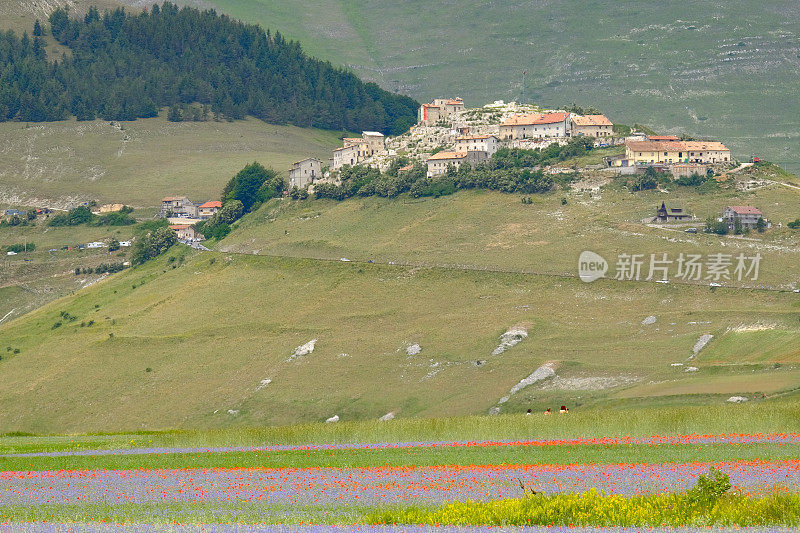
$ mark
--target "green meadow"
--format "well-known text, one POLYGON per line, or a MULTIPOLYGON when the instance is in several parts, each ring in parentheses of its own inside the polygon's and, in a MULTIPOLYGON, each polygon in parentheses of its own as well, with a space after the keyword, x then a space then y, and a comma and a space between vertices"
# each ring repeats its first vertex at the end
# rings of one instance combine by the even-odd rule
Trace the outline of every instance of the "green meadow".
MULTIPOLYGON (((337 202, 332 200, 270 203, 241 221, 236 231, 215 247, 221 251, 270 255, 403 263, 559 275, 576 275, 578 257, 584 249, 600 253, 613 267, 619 254, 642 254, 646 257, 641 278, 647 278, 650 254, 666 254, 675 262, 681 253, 706 255, 714 253, 762 255, 758 279, 720 280, 723 284, 775 289, 794 289, 800 281, 798 248, 800 233, 785 226, 800 215, 800 191, 776 184, 744 192, 730 183, 704 194, 695 189, 673 185, 666 190, 632 193, 615 181, 598 188, 609 179, 595 176, 570 188, 532 197, 533 204, 523 204, 519 195, 480 191, 468 191, 437 199, 402 196, 396 199, 366 198, 337 202), (775 227, 766 233, 721 237, 702 233, 707 217, 717 217, 726 205, 752 205, 760 207, 775 227), (649 224, 661 202, 694 215, 696 219, 682 224, 661 226, 649 224), (700 230, 696 235, 684 232, 690 226, 700 230)), ((709 285, 704 274, 698 282, 709 285)), ((672 265, 671 275, 677 273, 677 264, 672 265)))
POLYGON ((514 385, 547 362, 559 377, 524 388, 502 404, 501 413, 519 413, 567 404, 574 410, 655 405, 720 405, 733 394, 758 394, 758 402, 797 397, 797 364, 800 329, 798 298, 793 292, 766 291, 604 280, 588 285, 575 278, 435 267, 431 268, 192 251, 178 246, 157 260, 121 273, 0 326, 3 347, 0 426, 7 430, 39 433, 241 427, 321 421, 337 413, 343 420, 374 420, 391 411, 401 418, 486 414, 514 385), (741 325, 764 323, 783 339, 783 350, 757 345, 738 362, 706 361, 703 352, 688 362, 699 337, 710 332, 721 340, 741 325), (499 355, 493 355, 502 333, 514 326, 527 328, 528 337, 499 355), (295 357, 295 349, 316 338, 314 352, 295 357), (700 368, 696 374, 671 365, 680 362, 700 368), (652 314, 659 321, 646 327, 641 321, 652 314), (406 353, 411 344, 420 344, 421 353, 406 353), (62 312, 76 319, 63 323, 62 312), (655 383, 667 388, 652 392, 655 383))
POLYGON ((68 208, 79 202, 95 200, 99 203, 122 203, 139 208, 158 206, 162 197, 170 195, 187 195, 194 201, 217 199, 227 180, 247 164, 256 161, 285 173, 295 160, 311 156, 327 159, 331 150, 339 144, 340 133, 268 124, 255 119, 232 122, 170 122, 163 117, 126 122, 108 122, 104 121, 78 122, 72 120, 48 123, 0 123, 0 205, 29 205, 68 208))

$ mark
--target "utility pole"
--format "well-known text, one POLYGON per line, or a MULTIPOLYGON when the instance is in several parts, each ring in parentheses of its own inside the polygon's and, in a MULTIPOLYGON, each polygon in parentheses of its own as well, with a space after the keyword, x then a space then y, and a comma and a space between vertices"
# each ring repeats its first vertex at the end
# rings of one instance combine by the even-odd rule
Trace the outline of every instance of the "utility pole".
POLYGON ((523 106, 526 102, 525 93, 525 80, 526 70, 523 70, 522 77, 522 90, 521 103, 523 106))

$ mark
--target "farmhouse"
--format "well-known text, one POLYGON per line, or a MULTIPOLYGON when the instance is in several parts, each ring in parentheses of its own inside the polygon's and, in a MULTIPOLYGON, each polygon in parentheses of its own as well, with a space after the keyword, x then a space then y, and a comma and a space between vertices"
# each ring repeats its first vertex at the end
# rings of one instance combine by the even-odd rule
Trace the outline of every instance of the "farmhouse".
POLYGON ((703 163, 718 164, 730 161, 730 150, 721 143, 710 141, 694 141, 664 140, 653 140, 649 137, 646 141, 634 140, 626 140, 626 159, 631 160, 636 164, 679 163, 703 163))
POLYGON ((418 118, 419 123, 430 126, 434 125, 441 120, 449 118, 463 111, 465 107, 463 100, 458 97, 451 99, 435 99, 431 102, 427 104, 423 104, 420 108, 418 118))
POLYGON ((183 241, 192 241, 203 240, 203 236, 201 234, 197 233, 193 226, 185 224, 180 225, 170 225, 169 228, 176 232, 178 240, 183 241))
POLYGON ((688 154, 687 157, 688 161, 694 163, 725 163, 730 161, 730 150, 723 144, 719 142, 709 141, 684 141, 685 149, 688 154))
POLYGON ((455 143, 455 152, 464 152, 475 151, 486 152, 489 158, 498 150, 499 139, 493 135, 467 135, 465 136, 457 137, 455 143))
POLYGON ((684 160, 685 147, 681 141, 654 141, 648 140, 642 141, 626 140, 626 159, 638 165, 645 164, 668 163, 678 163, 684 160))
POLYGON ((427 175, 429 177, 435 176, 443 174, 447 171, 448 167, 452 166, 457 170, 463 163, 476 164, 488 160, 488 156, 486 152, 476 151, 461 151, 457 152, 449 151, 444 151, 433 155, 427 159, 427 164, 428 168, 427 175))
POLYGON ((694 218, 688 213, 684 212, 682 208, 673 207, 668 209, 663 201, 661 205, 657 210, 656 216, 653 220, 653 222, 674 222, 694 218))
POLYGON ((722 213, 723 220, 728 224, 729 228, 733 229, 737 220, 741 223, 741 227, 750 229, 757 228, 758 220, 763 218, 763 215, 760 210, 752 206, 727 206, 722 213))
POLYGON ((611 137, 613 134, 613 124, 608 118, 601 114, 599 115, 587 115, 583 116, 573 115, 570 122, 570 132, 571 136, 590 136, 599 138, 602 137, 611 137))
POLYGON ((289 189, 294 187, 303 188, 322 176, 321 168, 322 164, 320 160, 316 158, 306 158, 293 164, 289 171, 289 189))
POLYGON ((175 217, 196 218, 198 215, 197 207, 185 196, 172 196, 163 198, 159 215, 164 218, 168 216, 175 217))
POLYGON ((217 213, 222 206, 222 201, 208 201, 198 206, 198 215, 200 219, 206 219, 210 218, 217 213))

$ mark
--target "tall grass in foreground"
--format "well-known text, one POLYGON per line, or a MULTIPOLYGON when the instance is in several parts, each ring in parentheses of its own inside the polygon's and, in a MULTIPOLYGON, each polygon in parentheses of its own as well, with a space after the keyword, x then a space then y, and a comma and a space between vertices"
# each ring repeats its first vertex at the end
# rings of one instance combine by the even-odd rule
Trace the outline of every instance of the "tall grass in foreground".
POLYGON ((712 467, 707 475, 700 475, 695 487, 683 493, 634 496, 604 495, 593 489, 585 493, 546 495, 527 490, 523 485, 527 497, 516 499, 506 499, 487 502, 457 502, 435 510, 414 508, 376 513, 370 516, 372 523, 458 525, 509 525, 604 526, 729 526, 800 525, 800 494, 774 492, 767 496, 757 498, 728 492, 731 488, 729 476, 712 467))
POLYGON ((400 442, 404 441, 545 439, 607 437, 629 437, 662 435, 753 433, 777 433, 797 430, 800 417, 800 404, 793 401, 784 403, 768 402, 759 404, 692 407, 663 407, 587 410, 554 417, 513 415, 402 419, 389 422, 367 421, 344 422, 337 424, 303 424, 279 427, 241 427, 201 430, 173 430, 133 433, 48 436, 24 435, 0 435, 0 453, 13 453, 84 449, 150 447, 159 446, 243 446, 273 444, 358 443, 400 442))
POLYGON ((391 524, 494 525, 608 526, 711 526, 800 525, 800 495, 775 493, 765 497, 755 498, 737 494, 727 494, 708 506, 700 505, 685 493, 626 497, 617 495, 605 495, 593 490, 582 494, 533 495, 525 498, 499 500, 487 502, 459 502, 434 510, 414 508, 376 513, 369 516, 370 523, 391 524))

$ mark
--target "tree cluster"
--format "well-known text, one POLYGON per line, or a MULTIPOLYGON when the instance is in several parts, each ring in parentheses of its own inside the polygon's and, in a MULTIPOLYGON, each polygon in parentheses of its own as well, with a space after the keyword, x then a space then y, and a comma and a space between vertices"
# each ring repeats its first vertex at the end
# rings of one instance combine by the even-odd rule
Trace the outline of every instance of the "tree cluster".
MULTIPOLYGON (((72 53, 49 62, 41 35, 17 37, 13 32, 0 33, 0 120, 38 121, 61 120, 73 114, 79 120, 130 120, 157 115, 159 108, 170 107, 170 120, 204 120, 213 112, 216 118, 237 119, 250 115, 271 123, 342 130, 375 130, 390 134, 402 133, 415 123, 418 104, 414 99, 382 90, 375 83, 364 83, 352 73, 306 55, 297 43, 253 25, 237 22, 212 10, 203 11, 166 2, 141 13, 127 13, 121 9, 101 14, 94 7, 82 18, 71 18, 66 8, 56 9, 49 18, 51 35, 72 53)), ((34 33, 43 33, 40 24, 34 33)))
POLYGON ((176 233, 171 229, 167 227, 160 227, 154 231, 145 233, 137 238, 132 251, 131 260, 134 265, 142 264, 149 260, 158 256, 163 253, 178 242, 176 233))
POLYGON ((135 224, 136 220, 129 214, 133 212, 133 208, 126 206, 120 211, 108 213, 104 215, 94 215, 87 206, 79 206, 64 213, 60 213, 53 216, 48 220, 48 225, 53 227, 68 226, 75 226, 85 224, 93 226, 123 226, 135 224))
POLYGON ((285 187, 285 183, 277 171, 255 162, 246 166, 228 181, 223 191, 221 200, 223 205, 213 217, 208 220, 195 224, 194 228, 208 239, 222 239, 231 231, 230 225, 246 213, 256 210, 263 202, 273 198, 282 196, 285 187))
POLYGON ((554 180, 540 169, 534 167, 539 156, 538 150, 503 150, 496 152, 488 162, 475 165, 463 164, 456 169, 453 165, 443 175, 428 177, 426 165, 418 163, 410 169, 403 171, 398 170, 409 163, 403 158, 398 158, 385 173, 373 168, 358 166, 345 166, 339 172, 340 184, 321 183, 315 184, 314 193, 316 198, 329 198, 340 200, 356 196, 373 196, 394 197, 405 192, 415 197, 438 197, 448 195, 463 189, 487 189, 510 193, 518 192, 527 194, 547 192, 553 188, 554 180))

